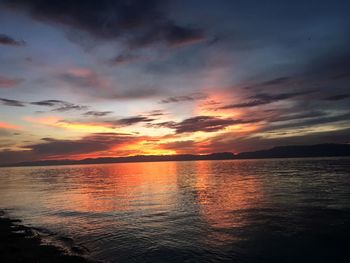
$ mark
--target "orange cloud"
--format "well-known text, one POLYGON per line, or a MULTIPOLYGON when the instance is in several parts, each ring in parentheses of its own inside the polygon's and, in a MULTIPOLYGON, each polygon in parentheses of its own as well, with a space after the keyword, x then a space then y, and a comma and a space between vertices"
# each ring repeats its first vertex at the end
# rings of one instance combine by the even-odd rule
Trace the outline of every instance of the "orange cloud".
POLYGON ((20 126, 14 125, 8 123, 2 122, 0 122, 0 128, 7 129, 20 129, 20 126))
POLYGON ((46 117, 35 118, 31 117, 25 117, 24 120, 28 121, 28 122, 40 124, 48 126, 55 127, 72 130, 91 133, 106 132, 110 132, 114 130, 111 124, 105 123, 103 125, 100 123, 84 123, 70 122, 62 120, 59 118, 55 116, 48 116, 46 117))

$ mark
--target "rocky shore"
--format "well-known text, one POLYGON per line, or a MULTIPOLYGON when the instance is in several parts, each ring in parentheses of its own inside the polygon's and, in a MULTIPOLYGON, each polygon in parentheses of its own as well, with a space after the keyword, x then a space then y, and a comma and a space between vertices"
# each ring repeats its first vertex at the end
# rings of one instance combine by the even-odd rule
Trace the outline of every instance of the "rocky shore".
POLYGON ((70 254, 56 246, 45 244, 40 236, 36 231, 29 227, 22 225, 20 220, 7 218, 4 212, 0 211, 0 262, 19 263, 59 263, 63 262, 68 263, 91 263, 94 262, 82 256, 70 254))

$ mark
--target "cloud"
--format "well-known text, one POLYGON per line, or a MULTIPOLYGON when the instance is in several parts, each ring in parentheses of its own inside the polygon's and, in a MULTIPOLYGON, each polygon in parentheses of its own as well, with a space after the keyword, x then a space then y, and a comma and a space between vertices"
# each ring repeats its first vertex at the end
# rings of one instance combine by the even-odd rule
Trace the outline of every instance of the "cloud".
POLYGON ((280 77, 276 78, 265 81, 255 84, 256 85, 246 87, 247 89, 261 87, 273 86, 277 86, 284 85, 290 82, 293 79, 290 77, 280 77))
POLYGON ((25 149, 20 151, 6 150, 0 151, 0 163, 12 163, 24 161, 30 161, 44 159, 51 159, 55 158, 60 159, 64 159, 78 157, 84 157, 86 155, 107 151, 111 154, 119 150, 122 151, 124 147, 139 142, 145 138, 133 135, 116 133, 94 133, 76 140, 58 140, 50 138, 43 138, 42 142, 34 144, 30 144, 23 147, 25 149))
POLYGON ((302 92, 297 92, 281 93, 277 94, 259 93, 255 95, 248 97, 248 100, 244 102, 233 104, 226 105, 220 108, 221 109, 242 108, 252 107, 269 104, 275 102, 283 100, 285 100, 299 96, 311 93, 313 91, 300 91, 302 92))
POLYGON ((6 137, 11 135, 11 133, 6 129, 4 129, 0 127, 0 137, 6 137))
POLYGON ((12 88, 16 86, 23 81, 23 79, 15 78, 9 78, 2 76, 0 76, 0 88, 12 88))
POLYGON ((224 152, 228 151, 237 153, 242 152, 249 151, 253 151, 265 149, 269 149, 273 147, 279 146, 294 145, 307 145, 323 143, 349 143, 349 139, 350 129, 342 129, 344 130, 328 131, 313 133, 301 136, 296 136, 292 135, 288 137, 284 137, 268 138, 264 137, 252 136, 237 136, 237 134, 230 132, 225 133, 217 135, 207 140, 203 149, 206 152, 224 152))
POLYGON ((111 75, 101 73, 88 68, 71 68, 65 70, 57 75, 57 79, 64 82, 70 89, 77 90, 86 96, 97 98, 101 98, 109 100, 119 100, 142 99, 153 97, 158 97, 166 93, 166 89, 162 89, 153 84, 146 84, 139 82, 136 78, 137 84, 130 87, 130 83, 116 82, 111 75))
MULTIPOLYGON (((64 112, 72 110, 86 110, 89 108, 88 106, 75 104, 68 102, 60 100, 45 100, 34 102, 26 102, 17 100, 2 98, 0 98, 0 103, 7 106, 24 107, 29 104, 32 105, 40 106, 44 106, 53 108, 52 111, 59 112, 64 112)), ((93 111, 90 112, 93 113, 93 111)))
POLYGON ((26 45, 26 42, 22 40, 16 40, 13 38, 5 34, 0 34, 0 45, 4 45, 17 46, 22 46, 26 45))
POLYGON ((31 145, 27 145, 26 148, 30 149, 34 154, 48 156, 46 157, 60 156, 64 157, 68 155, 87 154, 95 152, 108 150, 114 147, 117 147, 126 144, 130 143, 137 138, 131 135, 127 135, 116 133, 96 133, 84 137, 80 139, 76 140, 58 140, 52 139, 48 140, 46 139, 44 143, 33 144, 31 145))
POLYGON ((4 98, 0 98, 0 102, 4 105, 8 106, 23 107, 25 106, 25 102, 20 101, 16 100, 8 99, 4 98))
POLYGON ((132 117, 124 118, 114 121, 107 121, 107 123, 118 126, 128 126, 140 123, 150 122, 155 120, 154 118, 150 118, 145 116, 134 116, 132 117))
POLYGON ((234 125, 252 123, 260 121, 256 119, 247 120, 227 118, 222 118, 211 116, 198 116, 186 119, 180 122, 167 122, 152 124, 151 127, 164 127, 174 129, 177 134, 191 132, 195 132, 199 131, 206 132, 213 132, 224 129, 227 127, 234 125))
POLYGON ((87 33, 96 39, 109 40, 117 39, 121 40, 131 47, 144 47, 153 44, 162 43, 171 47, 179 46, 193 43, 204 40, 205 36, 202 30, 186 26, 177 25, 173 20, 169 19, 162 9, 164 2, 155 0, 142 1, 136 0, 117 0, 113 1, 107 0, 77 0, 73 1, 67 0, 57 0, 48 2, 39 0, 28 1, 24 0, 4 0, 3 2, 9 7, 27 11, 36 19, 66 26, 74 30, 79 30, 87 33))
POLYGON ((89 111, 87 112, 86 112, 82 115, 86 116, 101 117, 103 117, 112 113, 114 112, 110 111, 89 111))
POLYGON ((246 139, 250 137, 264 137, 268 138, 279 137, 294 137, 298 138, 311 134, 317 135, 318 133, 325 132, 330 132, 340 130, 350 127, 348 121, 350 117, 350 111, 332 111, 325 107, 320 110, 316 110, 316 106, 312 105, 307 105, 303 108, 297 105, 291 108, 272 110, 274 111, 262 111, 256 114, 258 117, 264 120, 263 125, 259 125, 254 131, 249 133, 249 137, 245 135, 246 139))
POLYGON ((119 93, 109 94, 107 97, 110 99, 118 99, 122 100, 135 99, 142 99, 158 96, 165 91, 152 87, 146 87, 144 88, 132 88, 125 90, 117 92, 119 93))
POLYGON ((162 116, 166 114, 163 110, 153 110, 145 114, 148 116, 155 117, 162 116))
POLYGON ((180 141, 176 141, 164 143, 159 144, 159 146, 161 149, 168 150, 175 150, 177 154, 187 153, 191 153, 193 154, 197 153, 198 148, 196 142, 192 140, 184 140, 180 141))
POLYGON ((322 117, 327 115, 328 114, 322 111, 307 111, 309 112, 305 112, 294 114, 283 114, 277 117, 273 117, 268 119, 269 122, 278 122, 285 121, 298 120, 311 118, 315 118, 322 117))
POLYGON ((110 63, 113 65, 120 65, 129 63, 137 60, 140 59, 140 56, 129 53, 125 53, 127 54, 121 54, 114 58, 110 60, 110 63))
POLYGON ((89 69, 81 68, 72 68, 74 69, 69 69, 68 71, 61 74, 58 77, 62 80, 69 83, 79 87, 85 88, 88 87, 103 87, 104 85, 103 81, 97 73, 89 69))
POLYGON ((331 77, 332 80, 336 80, 345 78, 349 78, 350 76, 350 71, 347 72, 339 73, 331 77))
POLYGON ((339 95, 335 95, 324 98, 324 100, 333 101, 337 101, 346 99, 350 98, 350 94, 337 94, 339 95))
POLYGON ((19 129, 19 126, 10 124, 11 123, 1 122, 0 123, 0 128, 3 129, 19 129))
POLYGON ((154 43, 163 43, 170 47, 179 47, 195 43, 200 42, 206 39, 203 31, 199 29, 189 28, 183 27, 175 24, 171 21, 157 25, 155 27, 151 28, 143 35, 131 41, 131 46, 136 47, 141 47, 150 45, 154 43))
MULTIPOLYGON (((0 122, 0 138, 3 137, 9 137, 14 135, 17 133, 13 133, 13 130, 17 130, 22 128, 21 127, 10 123, 4 122, 0 122)), ((0 145, 0 149, 1 148, 5 147, 5 144, 9 146, 10 146, 10 144, 7 138, 6 142, 3 142, 3 145, 0 145)), ((1 141, 0 139, 0 143, 2 143, 1 141)))
POLYGON ((164 99, 160 102, 165 104, 168 103, 173 103, 184 102, 200 100, 207 98, 208 97, 204 94, 200 93, 194 93, 189 95, 183 96, 179 96, 169 97, 165 99, 164 99))
POLYGON ((32 102, 29 104, 40 106, 44 106, 53 107, 55 108, 51 110, 53 111, 60 112, 64 112, 72 110, 84 110, 88 109, 88 106, 74 104, 72 103, 60 100, 42 100, 44 101, 32 102))

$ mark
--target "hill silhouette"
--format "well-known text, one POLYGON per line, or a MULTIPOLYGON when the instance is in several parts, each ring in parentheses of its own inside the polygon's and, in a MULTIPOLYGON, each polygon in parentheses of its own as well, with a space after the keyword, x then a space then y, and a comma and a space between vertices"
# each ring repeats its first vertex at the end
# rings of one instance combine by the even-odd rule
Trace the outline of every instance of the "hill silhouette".
POLYGON ((236 154, 230 152, 214 153, 203 155, 186 154, 174 155, 143 155, 123 157, 112 157, 90 158, 79 160, 64 159, 58 160, 43 160, 28 162, 23 162, 11 164, 1 165, 1 167, 22 166, 36 166, 59 165, 90 164, 117 163, 148 162, 175 161, 187 161, 210 160, 223 160, 246 159, 282 158, 320 157, 350 156, 350 144, 318 144, 316 145, 309 145, 285 146, 275 147, 270 149, 250 152, 244 152, 236 154))
POLYGON ((287 158, 310 157, 327 157, 346 156, 350 156, 350 144, 319 144, 315 145, 308 145, 286 146, 276 147, 266 150, 257 151, 251 152, 243 152, 235 156, 240 159, 248 159, 255 158, 253 159, 266 158, 287 158))

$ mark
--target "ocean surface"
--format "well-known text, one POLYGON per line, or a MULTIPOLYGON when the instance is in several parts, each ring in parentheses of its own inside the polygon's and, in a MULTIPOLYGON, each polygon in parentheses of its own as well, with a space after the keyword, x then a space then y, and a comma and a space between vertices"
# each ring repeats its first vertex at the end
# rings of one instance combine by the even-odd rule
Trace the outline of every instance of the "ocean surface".
POLYGON ((350 158, 320 158, 316 159, 286 159, 140 163, 38 167, 0 168, 0 209, 5 209, 10 216, 22 219, 25 224, 44 230, 55 238, 63 237, 67 240, 73 239, 75 244, 86 248, 92 258, 109 262, 313 262, 349 262, 350 227, 350 158))

